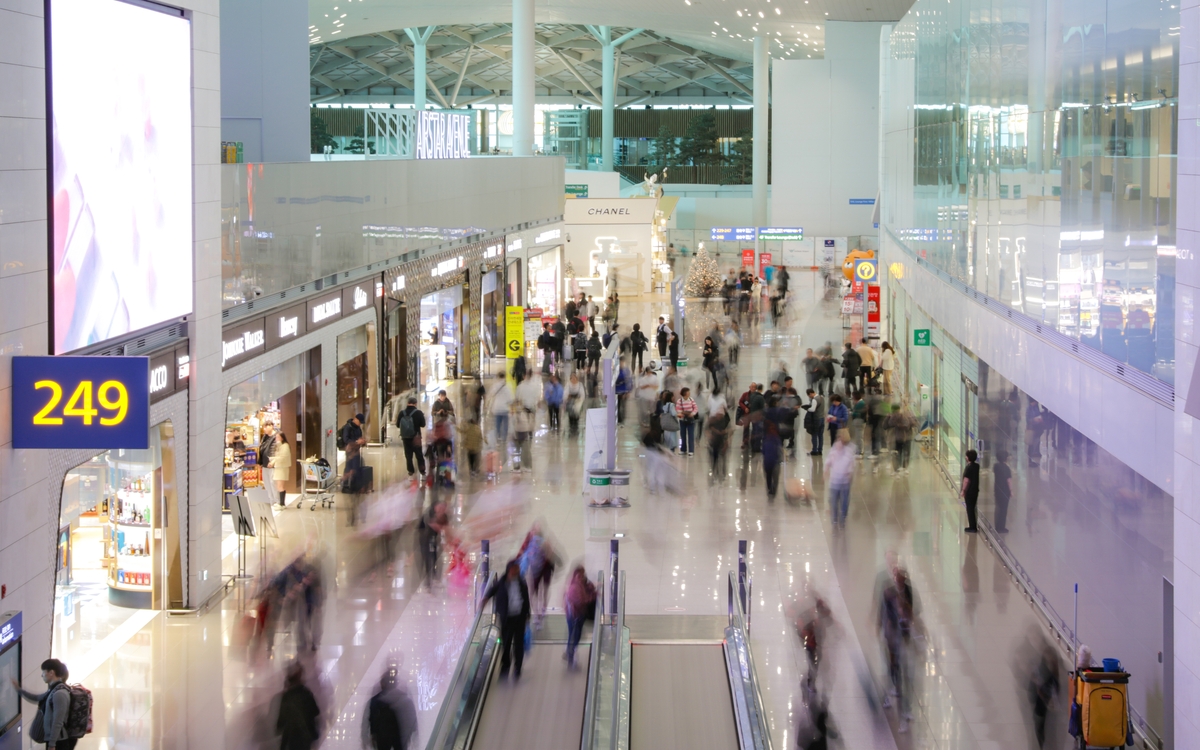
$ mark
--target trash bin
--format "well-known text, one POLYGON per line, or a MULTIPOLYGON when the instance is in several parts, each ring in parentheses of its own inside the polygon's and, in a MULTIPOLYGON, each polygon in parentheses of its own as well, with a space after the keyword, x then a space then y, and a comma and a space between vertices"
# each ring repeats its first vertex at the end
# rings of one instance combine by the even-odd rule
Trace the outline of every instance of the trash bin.
POLYGON ((609 506, 611 499, 611 475, 607 469, 589 469, 587 474, 590 491, 589 505, 594 507, 609 506))
POLYGON ((610 476, 610 493, 609 491, 610 505, 618 507, 629 507, 629 491, 631 470, 619 469, 614 469, 609 472, 610 476))

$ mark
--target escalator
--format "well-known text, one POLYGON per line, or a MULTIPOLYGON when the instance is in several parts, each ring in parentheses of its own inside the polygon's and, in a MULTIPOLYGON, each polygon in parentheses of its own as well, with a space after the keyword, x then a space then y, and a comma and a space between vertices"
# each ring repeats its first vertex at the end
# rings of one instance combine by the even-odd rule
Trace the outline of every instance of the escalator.
MULTIPOLYGON (((586 630, 576 653, 579 669, 569 670, 561 657, 566 643, 564 617, 547 617, 546 625, 524 657, 520 681, 500 680, 499 628, 489 604, 479 610, 427 746, 427 750, 505 750, 517 747, 532 750, 560 750, 567 747, 580 747, 589 697, 596 683, 596 647, 586 630)), ((603 620, 603 605, 598 603, 597 620, 603 620)))
POLYGON ((499 632, 489 608, 479 611, 426 750, 494 750, 513 748, 579 748, 583 750, 696 750, 713 749, 772 750, 750 649, 744 603, 749 594, 731 573, 728 617, 648 616, 625 618, 625 575, 599 577, 596 624, 589 642, 581 642, 577 655, 581 669, 569 672, 560 658, 565 639, 536 640, 526 657, 519 683, 499 681, 499 632))

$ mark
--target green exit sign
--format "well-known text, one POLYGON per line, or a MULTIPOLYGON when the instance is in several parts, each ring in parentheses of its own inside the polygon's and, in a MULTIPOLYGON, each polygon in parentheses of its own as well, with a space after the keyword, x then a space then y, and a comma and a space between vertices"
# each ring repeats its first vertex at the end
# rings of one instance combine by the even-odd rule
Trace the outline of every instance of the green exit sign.
POLYGON ((913 342, 914 346, 920 346, 927 347, 931 345, 931 333, 930 329, 914 329, 913 334, 913 342))

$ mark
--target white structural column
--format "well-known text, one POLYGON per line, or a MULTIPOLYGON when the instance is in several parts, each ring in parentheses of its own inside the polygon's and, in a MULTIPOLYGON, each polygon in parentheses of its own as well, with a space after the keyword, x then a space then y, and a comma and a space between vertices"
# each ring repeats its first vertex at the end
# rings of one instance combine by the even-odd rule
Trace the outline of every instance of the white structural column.
POLYGON ((436 27, 430 26, 423 30, 416 28, 405 28, 406 33, 413 42, 413 58, 414 66, 413 75, 414 109, 423 111, 426 107, 427 95, 427 43, 436 27))
POLYGON ((512 59, 513 151, 513 156, 532 156, 534 143, 535 95, 535 39, 534 0, 513 0, 512 47, 512 59))
POLYGON ((768 46, 769 40, 762 36, 758 36, 754 38, 753 55, 753 116, 752 133, 753 141, 752 164, 752 196, 753 218, 756 227, 766 226, 768 219, 768 170, 769 146, 770 60, 768 46))
POLYGON ((594 27, 588 25, 588 29, 601 45, 602 59, 602 85, 601 100, 602 108, 601 171, 612 171, 614 164, 614 117, 617 76, 616 71, 616 52, 621 45, 643 32, 641 28, 634 29, 614 40, 611 27, 607 26, 594 27))
POLYGON ((601 171, 612 171, 614 164, 614 120, 615 98, 615 47, 611 38, 611 26, 601 26, 599 40, 602 46, 602 154, 601 171))

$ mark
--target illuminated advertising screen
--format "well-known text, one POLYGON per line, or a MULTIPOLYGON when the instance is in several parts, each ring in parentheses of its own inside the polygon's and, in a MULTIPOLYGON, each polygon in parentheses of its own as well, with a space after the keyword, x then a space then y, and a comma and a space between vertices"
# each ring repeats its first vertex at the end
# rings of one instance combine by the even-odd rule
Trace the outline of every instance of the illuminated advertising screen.
POLYGON ((181 12, 164 6, 115 0, 46 0, 48 136, 50 144, 52 221, 49 234, 52 287, 52 352, 69 352, 185 316, 192 311, 192 180, 191 25, 181 12))

